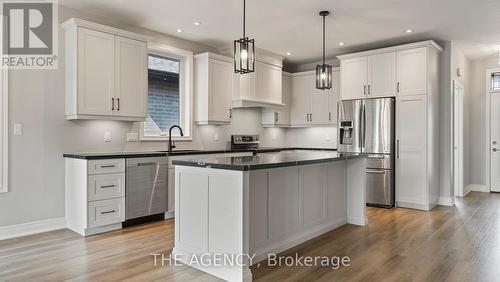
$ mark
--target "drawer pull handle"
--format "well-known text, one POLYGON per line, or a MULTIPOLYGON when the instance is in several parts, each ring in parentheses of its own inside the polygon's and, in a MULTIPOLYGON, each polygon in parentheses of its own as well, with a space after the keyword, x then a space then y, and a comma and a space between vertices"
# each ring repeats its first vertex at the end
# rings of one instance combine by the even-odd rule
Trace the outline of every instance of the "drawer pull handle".
POLYGON ((104 168, 113 168, 117 166, 115 165, 102 165, 99 167, 104 168))
POLYGON ((143 162, 141 163, 137 163, 138 166, 144 166, 157 165, 157 163, 155 162, 143 162))
POLYGON ((109 211, 101 212, 102 215, 107 214, 114 213, 117 211, 115 210, 111 210, 109 211))
POLYGON ((101 186, 101 188, 112 188, 117 186, 115 185, 105 185, 101 186))

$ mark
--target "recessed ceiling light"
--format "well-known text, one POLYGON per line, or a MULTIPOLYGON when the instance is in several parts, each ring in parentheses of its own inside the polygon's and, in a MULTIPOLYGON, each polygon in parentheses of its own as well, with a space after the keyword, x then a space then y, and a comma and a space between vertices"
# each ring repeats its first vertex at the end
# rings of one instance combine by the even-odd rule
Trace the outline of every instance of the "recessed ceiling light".
POLYGON ((412 29, 408 29, 407 28, 406 33, 411 33, 414 31, 412 29))
POLYGON ((291 56, 291 52, 287 52, 286 54, 287 56, 291 56))
POLYGON ((340 42, 339 44, 340 46, 344 46, 345 43, 344 42, 340 42))
POLYGON ((177 30, 178 33, 182 33, 184 31, 181 29, 177 29, 177 30))
POLYGON ((194 25, 198 26, 201 25, 201 22, 197 21, 193 23, 195 24, 194 25))

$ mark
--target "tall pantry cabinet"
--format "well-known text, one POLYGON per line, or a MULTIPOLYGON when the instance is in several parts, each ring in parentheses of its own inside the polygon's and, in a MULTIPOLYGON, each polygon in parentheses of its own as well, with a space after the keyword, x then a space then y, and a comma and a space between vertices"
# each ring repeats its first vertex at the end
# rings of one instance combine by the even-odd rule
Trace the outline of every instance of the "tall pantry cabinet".
POLYGON ((396 97, 395 138, 395 188, 396 206, 401 207, 429 210, 437 205, 439 196, 439 123, 438 115, 439 105, 439 54, 443 49, 433 41, 425 41, 415 43, 339 56, 341 67, 341 100, 361 99, 385 97, 396 97))

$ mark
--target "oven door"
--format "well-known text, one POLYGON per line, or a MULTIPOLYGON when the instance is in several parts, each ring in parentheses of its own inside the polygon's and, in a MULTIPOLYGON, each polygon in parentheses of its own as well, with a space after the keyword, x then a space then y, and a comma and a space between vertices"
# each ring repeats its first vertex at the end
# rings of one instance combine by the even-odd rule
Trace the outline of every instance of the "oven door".
POLYGON ((367 205, 379 206, 384 207, 392 207, 394 203, 394 197, 392 187, 392 174, 391 170, 379 169, 367 169, 366 174, 366 199, 367 205))

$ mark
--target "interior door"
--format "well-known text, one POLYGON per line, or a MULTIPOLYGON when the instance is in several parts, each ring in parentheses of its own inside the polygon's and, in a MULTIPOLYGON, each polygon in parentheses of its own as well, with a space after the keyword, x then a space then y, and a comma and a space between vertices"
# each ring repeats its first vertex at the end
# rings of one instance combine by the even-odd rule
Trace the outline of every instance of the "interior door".
POLYGON ((453 166, 454 192, 455 196, 462 197, 464 196, 464 183, 463 154, 464 156, 463 150, 464 146, 463 141, 463 125, 464 107, 463 103, 464 95, 463 90, 464 92, 463 86, 454 81, 454 87, 453 104, 454 104, 453 115, 453 166))
POLYGON ((292 126, 308 125, 308 115, 310 110, 312 75, 304 75, 302 76, 297 76, 293 77, 292 82, 291 113, 291 120, 292 126))
POLYGON ((114 96, 115 92, 115 61, 114 36, 110 34, 96 31, 84 28, 78 28, 78 111, 80 114, 97 115, 110 115, 114 114, 115 104, 114 96))
POLYGON ((365 98, 367 89, 367 79, 368 61, 367 57, 361 57, 359 58, 349 59, 341 61, 341 99, 343 100, 360 99, 365 98))
POLYGON ((498 122, 500 119, 500 93, 491 93, 490 110, 490 115, 491 113, 490 124, 491 142, 490 146, 491 150, 490 149, 491 170, 490 174, 491 180, 491 191, 500 192, 500 128, 500 123, 498 122))
POLYGON ((397 84, 396 77, 396 68, 397 64, 396 59, 396 52, 382 54, 370 56, 368 59, 368 88, 367 92, 370 97, 396 97, 396 88, 397 84))
POLYGON ((116 74, 116 113, 121 116, 147 118, 148 84, 147 72, 148 73, 147 43, 131 39, 116 36, 115 45, 116 66, 115 70, 116 74))
POLYGON ((426 161, 427 125, 427 97, 423 95, 403 97, 397 97, 396 110, 397 114, 396 123, 396 168, 395 172, 396 178, 396 201, 409 204, 426 205, 427 193, 427 166, 426 161))

